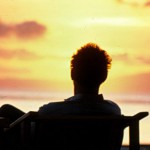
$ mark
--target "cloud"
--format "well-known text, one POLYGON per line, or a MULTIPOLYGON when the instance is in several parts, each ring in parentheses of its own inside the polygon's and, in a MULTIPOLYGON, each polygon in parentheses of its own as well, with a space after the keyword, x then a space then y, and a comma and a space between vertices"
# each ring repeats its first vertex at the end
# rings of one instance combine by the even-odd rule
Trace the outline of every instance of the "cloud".
POLYGON ((150 1, 149 1, 145 3, 145 6, 148 7, 150 6, 150 1))
POLYGON ((26 60, 37 60, 41 59, 54 60, 65 60, 71 58, 68 56, 63 56, 55 54, 51 54, 51 55, 48 54, 44 55, 46 54, 42 55, 42 54, 40 55, 35 52, 30 51, 26 49, 10 49, 0 48, 0 59, 10 60, 11 59, 26 60))
POLYGON ((124 54, 120 54, 112 55, 112 59, 115 60, 124 61, 126 61, 124 62, 129 61, 129 55, 126 53, 122 53, 124 54))
MULTIPOLYGON (((39 90, 40 89, 48 89, 52 88, 51 84, 53 83, 47 80, 43 80, 31 79, 27 79, 11 78, 0 78, 0 89, 15 89, 13 90, 17 89, 21 90, 22 89, 26 90, 35 89, 39 90)), ((54 89, 54 86, 53 87, 54 89)))
POLYGON ((2 22, 0 22, 0 38, 10 37, 8 36, 13 35, 14 35, 18 38, 23 39, 30 39, 37 38, 43 35, 46 31, 46 27, 44 25, 37 23, 39 22, 33 21, 25 21, 27 22, 23 22, 18 24, 6 24, 2 22))
POLYGON ((108 84, 105 88, 104 90, 109 91, 112 93, 117 93, 122 94, 120 93, 128 94, 126 93, 135 94, 149 94, 150 90, 150 72, 145 72, 147 73, 139 73, 131 75, 122 75, 119 77, 113 77, 112 80, 110 80, 108 84), (116 87, 114 88, 111 87, 116 87), (110 85, 112 86, 109 86, 110 85))
POLYGON ((37 53, 30 52, 24 49, 9 50, 7 49, 0 49, 0 58, 3 59, 10 59, 14 58, 21 59, 26 60, 24 59, 29 59, 33 60, 34 59, 38 59, 42 57, 36 54, 37 53))
POLYGON ((142 74, 138 74, 127 76, 121 79, 120 81, 122 81, 122 85, 121 85, 125 91, 139 93, 149 93, 150 89, 150 80, 149 76, 150 78, 150 73, 140 73, 142 74), (130 89, 129 87, 130 85, 130 89))
POLYGON ((32 71, 26 68, 12 68, 11 66, 11 68, 0 66, 0 72, 3 73, 15 73, 13 74, 20 73, 18 74, 23 73, 29 73, 32 71))
POLYGON ((5 23, 0 23, 0 37, 4 37, 8 36, 11 32, 12 31, 11 26, 4 24, 5 23))
POLYGON ((44 33, 46 29, 46 27, 42 25, 37 23, 38 22, 32 21, 28 21, 30 22, 26 22, 19 24, 17 24, 14 29, 15 32, 18 37, 22 38, 26 38, 37 37, 44 34, 44 33))
POLYGON ((149 65, 150 64, 150 60, 149 57, 144 57, 140 56, 136 58, 138 61, 143 63, 144 64, 148 64, 149 65))
POLYGON ((150 60, 148 56, 147 57, 145 56, 138 56, 140 55, 135 56, 131 56, 131 55, 127 53, 124 53, 120 54, 112 55, 112 59, 116 61, 121 61, 127 63, 129 62, 133 64, 134 63, 138 63, 145 64, 149 65, 150 64, 150 60))
POLYGON ((129 5, 134 7, 138 7, 143 6, 141 7, 145 6, 144 7, 150 6, 150 0, 147 0, 147 2, 136 0, 131 0, 133 1, 129 0, 117 0, 115 1, 121 4, 124 4, 129 5))

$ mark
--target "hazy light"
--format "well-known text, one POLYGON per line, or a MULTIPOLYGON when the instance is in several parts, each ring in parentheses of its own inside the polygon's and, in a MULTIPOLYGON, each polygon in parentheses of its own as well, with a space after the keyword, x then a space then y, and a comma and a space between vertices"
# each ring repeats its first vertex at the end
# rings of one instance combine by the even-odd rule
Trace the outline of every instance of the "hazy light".
POLYGON ((75 23, 73 23, 77 26, 92 25, 103 25, 118 26, 149 26, 150 24, 150 23, 144 21, 144 20, 137 18, 138 19, 134 18, 130 17, 131 18, 125 17, 127 18, 123 17, 114 17, 114 18, 112 17, 108 18, 110 17, 107 17, 103 18, 88 18, 81 20, 80 20, 75 23))

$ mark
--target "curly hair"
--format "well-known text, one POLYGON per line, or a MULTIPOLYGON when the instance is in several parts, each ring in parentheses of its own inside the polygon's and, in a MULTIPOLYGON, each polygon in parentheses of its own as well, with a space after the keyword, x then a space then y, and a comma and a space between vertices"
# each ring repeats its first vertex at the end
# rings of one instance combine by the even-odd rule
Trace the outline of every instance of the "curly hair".
POLYGON ((81 84, 87 86, 95 86, 100 84, 106 80, 107 76, 108 70, 111 66, 111 62, 112 60, 105 50, 103 50, 97 45, 93 43, 88 43, 79 49, 78 49, 76 54, 73 54, 71 62, 71 78, 81 84))

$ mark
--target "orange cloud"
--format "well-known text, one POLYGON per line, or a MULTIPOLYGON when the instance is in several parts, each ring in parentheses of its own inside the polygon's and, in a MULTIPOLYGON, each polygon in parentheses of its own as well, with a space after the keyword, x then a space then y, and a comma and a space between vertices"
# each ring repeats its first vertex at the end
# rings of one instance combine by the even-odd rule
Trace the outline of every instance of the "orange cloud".
POLYGON ((26 22, 19 24, 17 24, 14 29, 15 32, 18 37, 23 38, 28 38, 37 37, 44 34, 44 33, 46 29, 46 27, 42 25, 37 23, 38 22, 32 21, 28 21, 30 22, 26 22))
POLYGON ((7 25, 3 23, 0 23, 0 37, 7 37, 11 32, 12 31, 11 26, 7 25))
POLYGON ((125 4, 136 7, 139 6, 150 6, 150 0, 147 0, 147 2, 143 1, 133 0, 134 1, 128 0, 115 0, 119 3, 125 4))
POLYGON ((150 6, 150 1, 149 1, 145 3, 145 6, 148 7, 150 6))
POLYGON ((150 60, 149 57, 145 57, 139 56, 138 58, 137 56, 137 60, 143 63, 144 64, 148 64, 149 65, 150 64, 150 60))
POLYGON ((147 94, 145 93, 149 94, 150 90, 150 80, 149 76, 150 78, 150 73, 148 72, 149 73, 144 73, 132 75, 119 77, 118 78, 114 78, 109 84, 112 86, 110 87, 114 87, 116 88, 111 88, 111 92, 122 93, 132 93, 137 94, 135 93, 142 94, 147 94))
POLYGON ((18 74, 23 73, 29 73, 32 71, 26 68, 18 68, 20 69, 16 68, 11 68, 0 66, 0 72, 5 73, 13 73, 17 74, 20 73, 18 74))
POLYGON ((34 90, 34 89, 38 90, 46 90, 52 88, 54 88, 54 84, 52 87, 53 82, 52 84, 50 81, 44 80, 26 79, 22 79, 10 78, 2 78, 4 79, 0 79, 0 89, 17 89, 22 90, 20 89, 27 90, 31 90, 29 89, 34 90))
POLYGON ((122 53, 124 54, 120 54, 112 55, 112 57, 114 60, 125 61, 125 62, 129 60, 129 57, 127 53, 122 53))
POLYGON ((26 60, 24 59, 33 59, 31 60, 35 59, 39 59, 41 57, 35 53, 27 51, 28 50, 22 49, 12 50, 4 49, 0 49, 0 58, 5 59, 12 59, 13 58, 22 59, 26 60))
POLYGON ((12 35, 15 35, 17 38, 22 39, 30 39, 39 37, 45 33, 46 29, 46 27, 44 25, 40 24, 35 21, 28 21, 18 24, 13 24, 15 25, 10 24, 6 24, 2 22, 0 24, 0 38, 10 37, 8 36, 12 35))
POLYGON ((138 93, 149 93, 150 91, 150 85, 149 87, 150 83, 150 79, 149 76, 150 78, 150 73, 142 73, 144 74, 139 74, 131 76, 127 78, 128 80, 127 86, 128 85, 132 86, 129 88, 132 90, 134 90, 138 93))

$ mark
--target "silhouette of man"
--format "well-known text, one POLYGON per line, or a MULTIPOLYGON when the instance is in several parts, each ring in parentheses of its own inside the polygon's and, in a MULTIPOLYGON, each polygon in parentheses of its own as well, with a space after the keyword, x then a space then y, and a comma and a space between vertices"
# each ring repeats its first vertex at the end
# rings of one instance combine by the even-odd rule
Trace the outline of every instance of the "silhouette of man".
MULTIPOLYGON (((70 97, 63 101, 59 102, 51 102, 47 104, 46 104, 39 108, 39 114, 43 115, 48 114, 67 114, 65 115, 70 114, 68 115, 75 114, 83 114, 87 115, 91 114, 95 115, 104 114, 113 115, 111 114, 119 115, 121 114, 121 110, 117 104, 109 100, 104 100, 103 96, 102 94, 98 94, 101 84, 107 79, 108 71, 108 70, 111 66, 111 62, 112 60, 105 50, 103 50, 97 45, 93 43, 88 43, 79 49, 78 49, 76 54, 73 54, 71 62, 71 79, 73 80, 74 88, 74 96, 70 97)), ((24 112, 16 107, 9 104, 6 104, 0 107, 0 115, 1 117, 5 117, 10 119, 10 122, 12 122, 24 114, 24 112)))
MULTIPOLYGON (((100 115, 121 115, 121 110, 117 104, 109 100, 105 100, 102 94, 99 94, 99 89, 101 85, 107 78, 108 70, 111 66, 111 59, 105 50, 103 50, 97 45, 93 43, 89 43, 77 50, 77 52, 72 56, 71 63, 71 79, 73 80, 74 90, 74 96, 71 97, 61 102, 52 102, 43 106, 39 108, 39 114, 42 115, 85 115, 93 116, 100 115)), ((106 127, 108 131, 104 130, 103 131, 99 130, 100 126, 95 129, 96 132, 87 128, 88 125, 80 129, 80 125, 73 129, 60 130, 56 133, 49 132, 49 124, 44 125, 41 129, 40 136, 40 142, 35 143, 43 143, 36 146, 39 148, 41 145, 46 147, 49 146, 49 143, 47 139, 53 139, 53 141, 50 145, 55 149, 60 149, 73 150, 78 149, 95 150, 99 149, 112 150, 120 150, 121 145, 122 141, 123 135, 122 129, 116 126, 111 125, 111 127, 107 124, 101 125, 103 129, 106 127), (112 131, 116 128, 115 132, 112 131), (45 138, 43 137, 48 136, 45 138)))
MULTIPOLYGON (((104 99, 102 94, 99 94, 99 89, 101 85, 107 78, 108 70, 111 66, 111 61, 112 61, 110 57, 105 50, 103 50, 97 45, 93 43, 88 43, 79 49, 78 48, 77 53, 73 54, 71 61, 71 79, 73 80, 74 88, 74 94, 72 97, 68 98, 63 101, 59 102, 51 102, 40 107, 38 111, 40 115, 105 115, 121 115, 121 110, 117 104, 109 100, 104 99)), ((12 122, 25 113, 14 106, 7 104, 0 107, 0 116, 7 117, 12 122)), ((37 146, 40 150, 44 148, 42 147, 50 144, 45 142, 51 138, 53 138, 53 142, 50 145, 55 148, 62 146, 63 142, 62 140, 64 135, 57 137, 57 135, 53 136, 52 132, 48 137, 45 141, 45 133, 47 133, 47 129, 45 125, 42 129, 41 135, 40 137, 44 140, 35 143, 40 143, 42 142, 45 143, 37 146), (62 143, 58 145, 57 141, 62 141, 62 143), (45 128, 46 132, 43 132, 45 128), (40 145, 42 148, 40 149, 40 145), (57 139, 60 138, 60 140, 57 139)), ((89 135, 83 139, 83 141, 79 142, 75 142, 74 140, 70 139, 67 140, 67 145, 64 146, 70 146, 74 149, 79 146, 80 147, 82 142, 82 146, 87 148, 91 150, 88 146, 88 144, 92 143, 95 139, 93 134, 92 134, 92 141, 88 141, 91 139, 87 137, 91 135, 89 135), (83 142, 84 141, 84 145, 83 142)), ((116 143, 117 150, 120 148, 121 143, 123 135, 121 131, 118 135, 116 139, 117 145, 116 143)), ((99 138, 95 138, 98 139, 94 142, 96 145, 103 146, 99 144, 99 138)), ((17 140, 15 142, 8 144, 15 147, 16 144, 18 140, 17 140)), ((19 139, 19 135, 13 135, 17 137, 15 139, 19 139)), ((7 137, 7 144, 10 140, 7 137)), ((78 135, 75 139, 79 139, 78 135)), ((106 136, 110 136, 107 133, 106 136)), ((8 148, 9 150, 9 145, 8 148)))
POLYGON ((109 100, 104 100, 103 96, 102 94, 98 94, 100 86, 107 78, 108 72, 108 70, 111 66, 111 62, 112 60, 105 50, 103 50, 97 45, 93 43, 88 43, 76 51, 78 52, 72 56, 71 65, 71 79, 73 80, 74 88, 74 96, 71 97, 62 102, 56 102, 47 104, 41 107, 40 106, 39 113, 42 114, 82 114, 89 115, 94 114, 92 115, 104 114, 111 115, 115 114, 116 115, 120 115, 121 111, 118 105, 115 103, 109 100))

